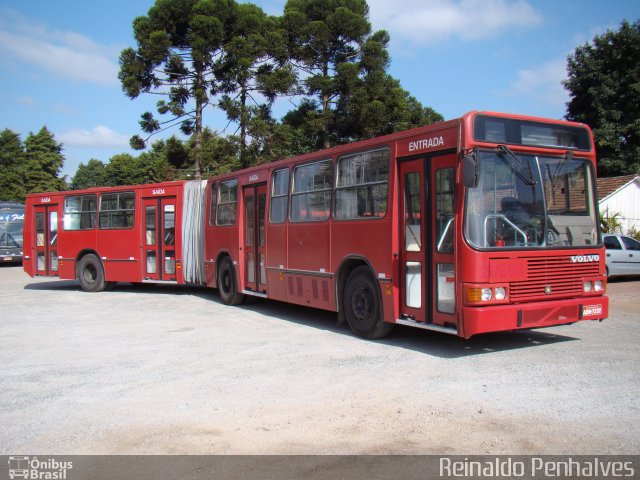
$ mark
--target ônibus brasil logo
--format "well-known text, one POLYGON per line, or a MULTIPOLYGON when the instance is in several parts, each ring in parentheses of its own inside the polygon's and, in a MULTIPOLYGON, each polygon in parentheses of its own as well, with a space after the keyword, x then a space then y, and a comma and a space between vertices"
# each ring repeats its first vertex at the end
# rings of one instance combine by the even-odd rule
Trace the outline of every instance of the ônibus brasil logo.
POLYGON ((575 263, 581 263, 598 262, 599 260, 599 255, 597 254, 593 254, 591 255, 580 255, 572 256, 570 257, 572 262, 575 263))
POLYGON ((60 461, 50 458, 44 460, 40 460, 36 457, 20 456, 9 456, 8 460, 9 472, 9 476, 11 480, 17 479, 58 480, 63 480, 67 479, 67 470, 73 469, 73 462, 69 461, 60 461))

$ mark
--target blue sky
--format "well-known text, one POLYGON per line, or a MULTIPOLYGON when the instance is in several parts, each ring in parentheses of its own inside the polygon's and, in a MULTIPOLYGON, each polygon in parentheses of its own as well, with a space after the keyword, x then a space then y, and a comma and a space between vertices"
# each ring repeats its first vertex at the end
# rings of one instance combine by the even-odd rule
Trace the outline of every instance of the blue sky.
MULTIPOLYGON (((578 46, 609 29, 617 29, 622 20, 636 21, 640 16, 640 3, 634 0, 369 0, 370 18, 374 29, 386 29, 391 35, 391 74, 420 101, 450 119, 476 109, 510 112, 555 118, 563 118, 568 97, 560 83, 566 75, 566 57, 578 46)), ((0 129, 8 128, 21 134, 22 138, 46 125, 63 145, 66 158, 63 173, 72 176, 80 163, 95 157, 105 162, 115 153, 130 152, 128 138, 139 131, 138 120, 142 112, 152 109, 157 98, 141 97, 132 101, 123 94, 117 77, 119 52, 128 46, 135 46, 132 36, 132 19, 145 14, 154 2, 150 0, 113 0, 101 3, 64 0, 0 0, 0 98, 1 112, 0 129)), ((211 109, 205 113, 205 125, 222 133, 226 125, 222 115, 211 109)), ((253 1, 270 14, 281 14, 285 0, 253 1)), ((283 101, 275 112, 283 115, 291 105, 283 101)))

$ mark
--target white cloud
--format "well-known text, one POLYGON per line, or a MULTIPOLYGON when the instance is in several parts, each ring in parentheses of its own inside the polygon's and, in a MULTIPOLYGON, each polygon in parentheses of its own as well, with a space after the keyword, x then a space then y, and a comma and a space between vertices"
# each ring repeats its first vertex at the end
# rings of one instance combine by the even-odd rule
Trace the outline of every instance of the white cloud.
POLYGON ((496 36, 504 31, 538 25, 543 17, 525 0, 512 1, 500 0, 369 0, 370 16, 374 29, 384 29, 389 31, 393 42, 408 42, 415 46, 430 46, 453 38, 467 41, 496 36))
POLYGON ((517 78, 509 87, 505 94, 507 96, 523 96, 532 98, 546 105, 560 107, 563 111, 565 103, 569 100, 567 91, 563 88, 562 81, 567 78, 566 59, 562 59, 552 60, 540 65, 530 68, 517 71, 517 78))
POLYGON ((65 146, 85 147, 96 148, 120 148, 129 146, 129 139, 125 136, 116 132, 105 126, 101 125, 97 125, 92 130, 77 129, 73 129, 67 132, 57 136, 65 146))
POLYGON ((28 96, 21 96, 16 99, 16 101, 22 105, 29 107, 35 107, 36 105, 36 101, 32 98, 28 96))
POLYGON ((34 65, 46 71, 71 80, 92 83, 109 86, 117 85, 118 66, 117 62, 118 48, 98 45, 92 39, 74 32, 53 30, 35 23, 8 9, 1 9, 0 13, 4 18, 0 26, 0 51, 14 60, 34 65))

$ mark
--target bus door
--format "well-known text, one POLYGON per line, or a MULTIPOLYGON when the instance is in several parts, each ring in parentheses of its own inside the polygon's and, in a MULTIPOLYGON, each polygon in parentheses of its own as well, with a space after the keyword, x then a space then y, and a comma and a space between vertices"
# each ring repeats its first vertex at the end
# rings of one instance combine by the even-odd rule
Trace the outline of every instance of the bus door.
POLYGON ((430 213, 429 245, 431 262, 430 269, 430 276, 432 280, 430 296, 433 300, 430 308, 431 312, 432 323, 445 327, 457 328, 456 313, 456 277, 454 255, 454 246, 456 224, 455 211, 455 182, 456 154, 448 154, 431 157, 428 162, 430 172, 429 176, 430 196, 428 204, 430 213))
POLYGON ((243 189, 244 219, 244 249, 245 261, 244 290, 267 294, 265 231, 266 209, 266 184, 248 186, 243 189))
POLYGON ((426 294, 428 281, 427 270, 427 257, 425 240, 425 209, 426 201, 425 192, 424 159, 401 162, 399 166, 400 188, 400 251, 401 287, 400 312, 402 317, 421 322, 425 322, 427 301, 426 294))
POLYGON ((35 206, 34 224, 35 240, 34 256, 36 263, 36 275, 45 276, 58 276, 58 263, 57 244, 58 222, 58 205, 53 204, 35 206))
POLYGON ((145 213, 144 246, 144 279, 159 281, 176 281, 176 243, 175 219, 176 201, 175 197, 156 197, 142 199, 145 213))
POLYGON ((456 327, 455 306, 455 277, 454 258, 455 220, 454 216, 455 154, 412 160, 403 162, 399 164, 400 187, 400 252, 401 288, 400 309, 401 317, 419 322, 423 322, 443 327, 456 327))

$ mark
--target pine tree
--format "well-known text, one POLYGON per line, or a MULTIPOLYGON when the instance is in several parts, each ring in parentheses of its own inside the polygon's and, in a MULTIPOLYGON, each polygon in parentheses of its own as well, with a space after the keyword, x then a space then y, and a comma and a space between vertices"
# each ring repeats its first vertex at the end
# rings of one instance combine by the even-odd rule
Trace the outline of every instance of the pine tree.
POLYGON ((0 172, 0 200, 5 201, 24 201, 26 194, 23 178, 24 178, 24 148, 19 135, 8 129, 0 132, 0 172))
POLYGON ((56 142, 53 134, 45 126, 36 134, 30 133, 25 140, 24 144, 25 156, 24 169, 24 186, 27 193, 43 192, 64 190, 67 187, 65 181, 58 177, 61 171, 64 163, 64 156, 62 153, 62 144, 56 142))

